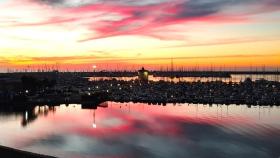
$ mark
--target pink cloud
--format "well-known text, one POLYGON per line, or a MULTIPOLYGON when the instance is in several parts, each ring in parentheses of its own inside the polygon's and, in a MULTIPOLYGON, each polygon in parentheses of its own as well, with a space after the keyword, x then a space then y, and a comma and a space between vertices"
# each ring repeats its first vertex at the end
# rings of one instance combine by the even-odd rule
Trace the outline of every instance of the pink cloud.
MULTIPOLYGON (((263 0, 258 3, 247 0, 238 0, 234 3, 230 1, 222 0, 207 2, 199 0, 190 0, 158 1, 158 3, 150 4, 146 2, 140 5, 128 3, 127 1, 119 1, 119 3, 114 3, 114 1, 104 1, 103 3, 81 4, 73 2, 73 6, 69 6, 62 1, 23 0, 25 1, 16 1, 0 8, 4 8, 8 6, 17 9, 20 2, 21 4, 28 7, 22 7, 22 12, 29 12, 28 16, 18 14, 15 19, 9 21, 9 17, 5 16, 3 20, 7 19, 5 26, 21 27, 26 26, 24 27, 46 26, 44 25, 56 26, 59 24, 64 24, 69 26, 73 25, 72 28, 79 27, 88 29, 91 33, 87 34, 85 38, 79 40, 82 42, 88 41, 101 38, 105 38, 114 36, 129 35, 139 35, 148 36, 165 40, 177 38, 171 33, 165 34, 166 30, 154 31, 167 26, 178 24, 186 25, 191 22, 214 23, 225 23, 248 22, 250 21, 250 16, 261 13, 277 11, 280 9, 280 5, 277 0, 263 0), (24 22, 19 19, 32 18, 33 15, 37 19, 33 22, 24 22), (247 10, 243 10, 234 12, 234 7, 237 8, 243 5, 243 6, 247 6, 247 10), (227 12, 227 8, 232 11, 227 12)), ((179 33, 183 30, 178 30, 173 33, 179 33)))

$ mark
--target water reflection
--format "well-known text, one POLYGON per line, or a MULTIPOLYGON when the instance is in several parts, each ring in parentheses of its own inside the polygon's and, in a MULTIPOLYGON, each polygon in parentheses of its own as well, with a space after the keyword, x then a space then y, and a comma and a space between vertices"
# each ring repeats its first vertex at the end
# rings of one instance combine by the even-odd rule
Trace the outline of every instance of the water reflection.
POLYGON ((280 152, 278 149, 280 145, 280 111, 279 107, 251 107, 231 105, 227 106, 217 105, 210 106, 206 105, 184 104, 168 104, 165 106, 159 106, 143 104, 106 102, 99 107, 90 109, 88 106, 83 109, 81 105, 70 105, 67 107, 63 105, 56 107, 36 107, 30 110, 24 110, 20 112, 1 112, 0 117, 0 144, 36 152, 62 157, 131 157, 161 157, 165 158, 176 157, 182 158, 191 157, 204 158, 209 157, 226 157, 231 158, 240 157, 269 158, 276 158, 280 156, 280 152), (26 122, 24 129, 18 122, 26 122))
MULTIPOLYGON (((162 81, 178 83, 179 82, 199 82, 197 81, 204 82, 219 81, 228 82, 232 82, 237 83, 241 81, 245 81, 246 78, 251 78, 253 82, 254 81, 264 79, 270 81, 276 81, 280 82, 280 75, 256 75, 249 74, 245 75, 231 75, 231 78, 212 77, 182 77, 176 78, 178 77, 173 78, 169 77, 154 77, 153 75, 149 75, 149 80, 152 81, 162 81)), ((137 75, 133 77, 89 77, 89 81, 111 80, 115 79, 116 80, 126 81, 130 81, 138 79, 137 75)))
POLYGON ((29 124, 35 121, 38 117, 42 116, 46 116, 47 117, 49 113, 53 113, 54 115, 56 108, 55 106, 39 106, 29 109, 25 109, 27 110, 22 113, 24 113, 22 117, 22 121, 21 124, 24 128, 25 127, 29 124))
POLYGON ((97 128, 96 121, 95 122, 96 117, 95 110, 93 110, 93 122, 92 126, 93 128, 97 128))

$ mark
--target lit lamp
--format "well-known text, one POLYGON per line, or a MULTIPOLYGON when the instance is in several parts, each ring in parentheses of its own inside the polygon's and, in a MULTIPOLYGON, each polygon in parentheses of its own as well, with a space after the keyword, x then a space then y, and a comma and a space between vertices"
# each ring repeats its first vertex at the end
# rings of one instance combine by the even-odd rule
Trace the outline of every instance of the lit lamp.
POLYGON ((95 70, 97 67, 98 66, 94 65, 91 67, 95 70))
MULTIPOLYGON (((96 72, 97 67, 98 66, 94 65, 91 67, 93 68, 93 72, 96 72)), ((94 81, 96 81, 96 77, 94 77, 94 81)))
POLYGON ((148 76, 148 72, 146 70, 144 73, 144 77, 147 78, 148 76))
POLYGON ((92 66, 94 73, 96 71, 97 67, 98 66, 94 65, 92 66))

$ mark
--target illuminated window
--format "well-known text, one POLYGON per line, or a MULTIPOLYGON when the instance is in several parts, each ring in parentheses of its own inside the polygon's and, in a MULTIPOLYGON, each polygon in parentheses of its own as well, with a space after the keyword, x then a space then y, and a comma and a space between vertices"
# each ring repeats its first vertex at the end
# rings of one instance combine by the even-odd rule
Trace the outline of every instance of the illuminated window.
POLYGON ((148 72, 144 72, 144 75, 147 76, 148 76, 148 72))

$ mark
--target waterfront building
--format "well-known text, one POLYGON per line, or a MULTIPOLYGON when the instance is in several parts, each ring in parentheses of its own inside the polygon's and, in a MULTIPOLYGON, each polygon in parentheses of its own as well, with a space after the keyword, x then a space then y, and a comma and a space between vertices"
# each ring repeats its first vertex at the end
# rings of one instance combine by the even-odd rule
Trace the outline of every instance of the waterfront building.
POLYGON ((144 81, 147 82, 148 80, 149 75, 149 71, 147 70, 143 67, 142 68, 142 69, 138 71, 138 77, 140 81, 144 81))

